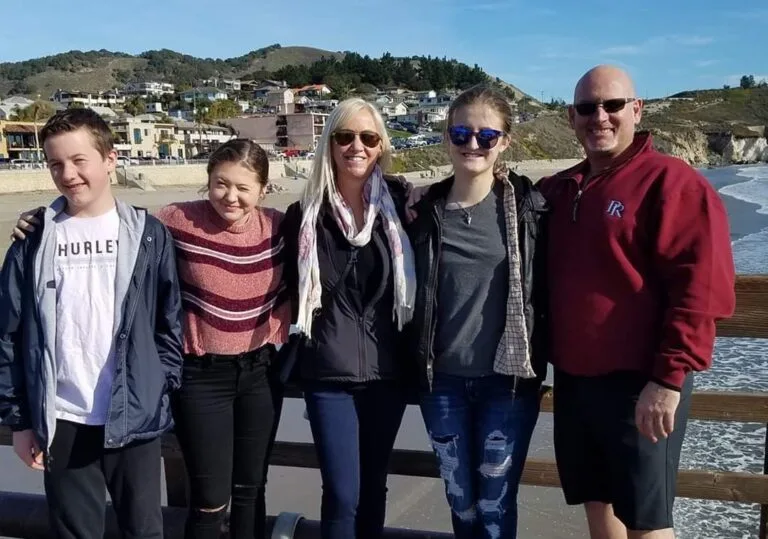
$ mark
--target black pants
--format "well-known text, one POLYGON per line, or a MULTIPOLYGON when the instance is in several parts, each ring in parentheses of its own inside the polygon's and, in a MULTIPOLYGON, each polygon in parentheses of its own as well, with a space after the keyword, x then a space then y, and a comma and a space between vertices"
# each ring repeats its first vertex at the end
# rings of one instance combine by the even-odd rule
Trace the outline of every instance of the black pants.
POLYGON ((275 351, 274 346, 270 345, 240 356, 217 356, 187 357, 184 366, 182 387, 173 395, 173 409, 177 435, 184 457, 190 484, 190 510, 185 530, 185 539, 218 538, 225 511, 210 511, 227 505, 231 497, 230 536, 234 539, 263 539, 266 518, 265 489, 269 456, 275 439, 282 403, 282 389, 270 367, 275 351))
POLYGON ((103 537, 107 489, 110 494, 120 528, 125 538, 146 538, 163 539, 163 526, 161 508, 161 439, 133 443, 119 449, 104 449, 104 427, 82 425, 60 420, 57 424, 44 475, 44 482, 52 529, 55 537, 62 539, 99 539, 103 537))

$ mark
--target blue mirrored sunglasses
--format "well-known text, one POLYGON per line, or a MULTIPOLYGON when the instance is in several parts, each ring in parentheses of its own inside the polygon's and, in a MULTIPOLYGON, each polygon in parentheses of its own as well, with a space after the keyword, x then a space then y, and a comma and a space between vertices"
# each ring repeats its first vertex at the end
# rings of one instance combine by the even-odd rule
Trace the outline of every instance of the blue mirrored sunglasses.
POLYGON ((452 144, 459 146, 466 145, 474 135, 479 147, 486 150, 493 148, 497 143, 499 138, 505 134, 501 131, 489 128, 482 128, 476 132, 465 126, 449 126, 448 132, 449 138, 452 144))

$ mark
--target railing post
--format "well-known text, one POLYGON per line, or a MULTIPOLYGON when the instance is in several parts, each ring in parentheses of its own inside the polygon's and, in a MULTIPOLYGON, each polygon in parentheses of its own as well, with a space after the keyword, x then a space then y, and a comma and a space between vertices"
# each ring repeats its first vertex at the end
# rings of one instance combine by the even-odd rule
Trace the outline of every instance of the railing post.
POLYGON ((271 539, 293 539, 298 523, 304 518, 302 514, 298 513, 282 512, 276 517, 271 536, 271 539))
MULTIPOLYGON (((768 505, 762 504, 760 510, 760 516, 759 539, 768 539, 768 505)), ((766 425, 766 434, 764 446, 764 458, 763 475, 768 474, 768 425, 766 425)))

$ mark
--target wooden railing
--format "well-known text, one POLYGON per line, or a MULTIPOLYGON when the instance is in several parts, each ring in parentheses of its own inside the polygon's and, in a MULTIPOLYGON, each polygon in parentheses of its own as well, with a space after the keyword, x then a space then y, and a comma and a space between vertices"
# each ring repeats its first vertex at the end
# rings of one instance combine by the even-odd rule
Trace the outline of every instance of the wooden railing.
MULTIPOLYGON (((677 493, 680 497, 761 504, 759 539, 768 539, 768 437, 767 433, 763 473, 702 470, 681 470, 678 477, 677 493)), ((693 393, 690 418, 707 421, 756 423, 768 426, 768 393, 750 393, 703 391, 693 393)), ((746 337, 768 339, 768 275, 755 276, 739 276, 736 283, 737 311, 734 317, 718 324, 718 337, 746 337)), ((163 438, 163 452, 169 508, 184 508, 187 500, 186 477, 183 460, 175 436, 169 434, 163 438)), ((398 475, 439 478, 439 471, 433 452, 395 449, 390 462, 390 473, 398 475)), ((274 465, 317 469, 318 463, 312 443, 276 442, 270 463, 274 465)), ((522 484, 560 488, 560 483, 554 460, 529 458, 526 463, 522 479, 522 484)), ((22 528, 8 525, 19 512, 9 509, 14 503, 37 504, 36 511, 43 511, 43 498, 0 493, 0 511, 0 536, 9 534, 8 529, 18 530, 22 528)), ((450 536, 436 533, 390 530, 386 537, 419 538, 450 536)), ((317 522, 307 522, 297 526, 295 538, 316 538, 317 522)), ((30 518, 30 536, 45 536, 45 526, 36 518, 30 518)), ((551 390, 545 390, 542 395, 542 412, 552 412, 551 390)), ((179 537, 181 528, 177 522, 166 523, 166 537, 179 537)), ((0 427, 0 445, 11 445, 11 435, 8 429, 0 427)), ((286 398, 297 398, 302 395, 294 388, 288 388, 286 398)), ((171 512, 166 509, 166 517, 172 513, 174 519, 183 519, 184 511, 171 512)))

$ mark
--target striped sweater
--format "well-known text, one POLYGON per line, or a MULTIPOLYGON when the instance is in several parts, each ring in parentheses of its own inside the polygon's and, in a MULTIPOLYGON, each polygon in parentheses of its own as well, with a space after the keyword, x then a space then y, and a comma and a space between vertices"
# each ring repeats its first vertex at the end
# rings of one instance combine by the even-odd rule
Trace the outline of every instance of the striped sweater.
POLYGON ((233 226, 221 218, 207 200, 173 203, 161 209, 157 216, 168 228, 175 241, 178 268, 184 313, 184 350, 185 354, 202 355, 207 353, 231 355, 253 350, 268 343, 278 344, 286 341, 290 322, 290 305, 283 280, 283 240, 278 231, 283 218, 281 211, 259 207, 245 224, 233 226))

